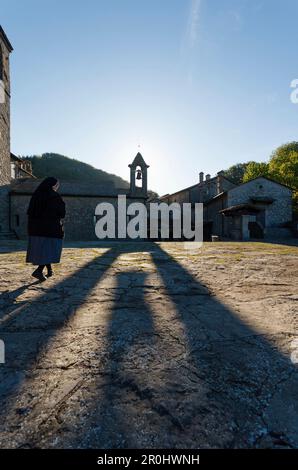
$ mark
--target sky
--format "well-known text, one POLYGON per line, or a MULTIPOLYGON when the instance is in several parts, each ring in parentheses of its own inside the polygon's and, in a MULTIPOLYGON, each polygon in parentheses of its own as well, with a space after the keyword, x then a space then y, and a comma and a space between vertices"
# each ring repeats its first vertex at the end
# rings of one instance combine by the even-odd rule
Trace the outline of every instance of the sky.
POLYGON ((20 156, 56 152, 88 163, 129 180, 129 165, 139 150, 150 167, 148 173, 149 187, 162 195, 195 184, 198 180, 200 171, 214 175, 219 171, 239 162, 268 160, 272 151, 281 144, 298 139, 298 105, 291 101, 291 82, 298 77, 298 27, 298 0, 0 0, 0 23, 5 30, 14 48, 11 58, 12 104, 11 127, 11 150, 20 156))

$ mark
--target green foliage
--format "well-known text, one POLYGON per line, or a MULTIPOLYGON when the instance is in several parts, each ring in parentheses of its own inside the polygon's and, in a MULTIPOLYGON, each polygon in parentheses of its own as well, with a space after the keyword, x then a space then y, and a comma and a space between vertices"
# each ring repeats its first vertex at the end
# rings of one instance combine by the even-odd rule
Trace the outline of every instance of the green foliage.
POLYGON ((268 163, 264 162, 259 163, 257 162, 249 162, 245 170, 243 178, 243 183, 259 176, 266 176, 288 186, 293 189, 293 202, 294 211, 298 214, 298 141, 293 141, 277 148, 272 154, 268 163))
POLYGON ((281 146, 276 149, 272 154, 269 163, 269 170, 272 177, 298 191, 298 142, 292 142, 281 146))
POLYGON ((151 190, 148 190, 148 202, 152 201, 159 197, 158 193, 155 192, 151 190))
POLYGON ((238 163, 234 165, 233 165, 226 170, 224 172, 224 176, 230 180, 232 182, 237 185, 241 184, 243 182, 243 178, 247 165, 248 167, 249 162, 245 163, 238 163))
POLYGON ((298 215, 298 141, 294 141, 283 145, 277 148, 272 154, 269 163, 269 169, 271 177, 276 180, 291 187, 293 191, 294 212, 298 215))
POLYGON ((59 154, 51 153, 45 153, 40 156, 35 155, 24 157, 32 162, 33 174, 38 178, 43 178, 49 176, 53 176, 59 179, 69 181, 77 181, 97 184, 106 186, 111 184, 117 188, 128 188, 130 183, 117 176, 95 168, 88 164, 59 154))
POLYGON ((263 162, 256 162, 252 161, 247 164, 243 178, 243 182, 246 182, 258 177, 261 176, 269 177, 269 168, 267 163, 263 162))

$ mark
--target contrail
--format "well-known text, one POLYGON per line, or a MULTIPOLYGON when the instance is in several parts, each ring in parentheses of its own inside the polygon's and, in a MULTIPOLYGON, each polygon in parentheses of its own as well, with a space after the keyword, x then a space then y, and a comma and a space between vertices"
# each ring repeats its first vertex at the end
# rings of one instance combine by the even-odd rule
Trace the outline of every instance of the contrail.
POLYGON ((194 47, 197 41, 200 16, 200 9, 202 0, 192 0, 191 5, 189 18, 187 31, 187 35, 190 47, 194 47))

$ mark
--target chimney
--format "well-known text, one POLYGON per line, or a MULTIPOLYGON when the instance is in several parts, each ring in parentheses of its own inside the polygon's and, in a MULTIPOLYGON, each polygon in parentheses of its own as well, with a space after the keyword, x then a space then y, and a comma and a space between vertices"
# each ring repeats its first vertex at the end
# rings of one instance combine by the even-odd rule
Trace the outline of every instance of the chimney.
POLYGON ((205 173, 201 172, 199 174, 199 183, 203 183, 204 179, 204 174, 205 173))
POLYGON ((222 180, 223 174, 224 176, 224 171, 221 171, 217 173, 217 194, 221 194, 219 193, 223 192, 222 180))
POLYGON ((206 181, 209 181, 211 177, 211 175, 210 174, 206 174, 206 181))

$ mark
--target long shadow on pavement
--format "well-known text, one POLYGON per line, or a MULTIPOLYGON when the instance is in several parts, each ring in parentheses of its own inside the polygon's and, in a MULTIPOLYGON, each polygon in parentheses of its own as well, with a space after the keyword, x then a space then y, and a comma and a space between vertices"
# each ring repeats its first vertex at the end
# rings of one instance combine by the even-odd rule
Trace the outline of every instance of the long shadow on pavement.
MULTIPOLYGON (((73 273, 51 287, 33 300, 21 302, 19 307, 12 309, 11 303, 5 311, 0 326, 0 337, 5 343, 6 363, 1 365, 0 374, 1 425, 0 429, 3 433, 0 442, 0 447, 10 446, 4 431, 10 426, 9 420, 12 411, 18 400, 18 394, 26 379, 26 374, 36 364, 41 352, 58 332, 64 327, 74 314, 77 308, 85 302, 90 292, 109 268, 117 256, 117 252, 109 250, 103 254, 95 257, 73 273)), ((12 292, 10 300, 14 299, 24 291, 22 287, 12 292)), ((41 288, 46 289, 45 282, 41 288)))
MULTIPOLYGON (((97 379, 97 397, 87 403, 88 413, 76 418, 77 427, 69 440, 61 438, 65 446, 114 448, 131 447, 246 447, 269 446, 294 447, 298 445, 298 392, 297 369, 271 342, 239 319, 235 313, 210 294, 207 289, 180 264, 157 244, 129 244, 116 248, 112 248, 105 254, 95 259, 49 290, 22 312, 21 317, 13 318, 1 325, 0 334, 4 340, 5 334, 10 335, 19 328, 32 334, 27 352, 18 363, 17 369, 25 371, 34 365, 41 349, 71 316, 74 308, 84 303, 90 292, 113 262, 122 253, 150 252, 161 283, 149 286, 146 274, 137 268, 117 274, 114 304, 107 327, 107 360, 104 365, 98 364, 97 379), (41 316, 38 307, 43 302, 56 307, 49 324, 47 315, 41 316), (33 319, 36 329, 49 328, 39 336, 31 332, 33 319), (148 297, 154 288, 157 297, 148 302, 148 297), (75 286, 79 284, 81 289, 76 293, 75 286), (87 269, 97 264, 99 269, 87 269), (73 296, 66 294, 73 288, 73 296), (66 295, 61 303, 63 291, 66 295)), ((7 368, 1 370, 4 379, 1 383, 2 418, 16 402, 20 383, 25 380, 24 373, 19 376, 9 363, 7 368)), ((18 344, 16 353, 23 355, 22 345, 18 344)))
POLYGON ((194 277, 179 263, 158 245, 149 243, 146 247, 137 244, 120 248, 122 253, 149 252, 160 277, 160 284, 151 286, 143 272, 135 270, 118 274, 115 300, 108 326, 107 345, 107 362, 97 383, 98 396, 97 403, 89 403, 87 415, 91 418, 83 423, 78 438, 71 444, 80 447, 119 448, 150 448, 255 447, 294 447, 298 445, 298 389, 297 370, 287 357, 257 331, 243 323, 234 312, 210 294, 204 285, 194 277), (148 302, 152 287, 159 298, 148 302))

